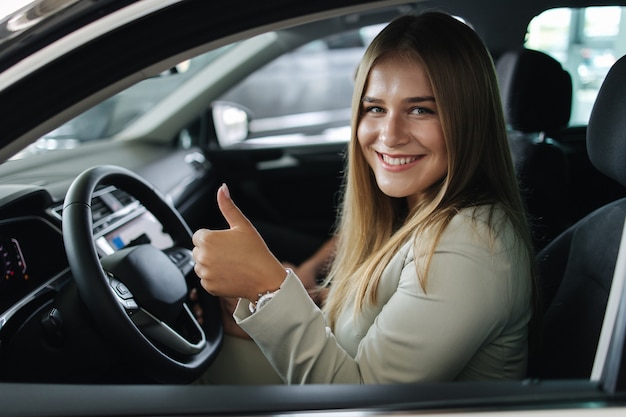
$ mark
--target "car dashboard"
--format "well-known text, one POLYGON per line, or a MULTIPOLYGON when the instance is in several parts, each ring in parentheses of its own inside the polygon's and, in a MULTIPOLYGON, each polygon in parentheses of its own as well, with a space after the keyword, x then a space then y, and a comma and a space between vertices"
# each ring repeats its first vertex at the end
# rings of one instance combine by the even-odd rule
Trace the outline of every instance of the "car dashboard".
MULTIPOLYGON (((60 183, 69 184, 76 173, 64 171, 63 176, 69 180, 56 181, 55 186, 35 185, 31 177, 28 184, 21 184, 17 175, 3 176, 4 183, 0 183, 0 256, 1 260, 0 297, 0 380, 12 381, 73 382, 103 382, 128 380, 131 366, 121 362, 124 357, 116 346, 101 335, 79 297, 66 255, 62 230, 63 190, 68 186, 58 187, 60 183), (86 363, 94 364, 97 356, 96 369, 83 369, 86 363), (82 378, 97 378, 86 381, 82 378)), ((171 248, 174 242, 157 219, 135 197, 116 187, 104 184, 94 191, 91 204, 94 245, 98 255, 102 258, 128 246, 149 243, 159 249, 171 248)), ((150 179, 175 206, 187 204, 183 197, 194 193, 193 188, 204 182, 206 172, 183 162, 186 152, 169 159, 170 169, 162 169, 163 160, 136 170, 148 175, 150 179), (168 177, 154 175, 157 172, 169 172, 168 177)))
POLYGON ((32 302, 36 302, 46 291, 67 275, 68 265, 64 250, 62 235, 60 228, 44 217, 26 216, 3 220, 0 224, 0 256, 1 260, 0 303, 0 326, 4 327, 11 318, 18 313, 22 307, 32 302))
MULTIPOLYGON (((60 204, 49 209, 45 209, 41 215, 20 216, 0 221, 0 275, 3 279, 0 283, 0 324, 5 323, 10 315, 10 309, 14 309, 35 296, 43 288, 52 283, 67 271, 68 265, 64 249, 61 227, 62 205, 60 204)), ((100 189, 96 192, 92 201, 93 230, 96 247, 100 255, 108 255, 122 248, 140 243, 150 243, 160 249, 165 249, 173 244, 169 235, 163 232, 161 223, 135 199, 120 189, 111 186, 100 189)))
MULTIPOLYGON (((44 189, 25 189, 16 194, 13 186, 0 186, 0 193, 5 190, 4 205, 0 210, 8 213, 0 222, 0 356, 9 353, 13 338, 22 331, 29 317, 39 313, 41 326, 47 326, 46 310, 58 292, 68 284, 72 279, 64 247, 61 223, 62 204, 45 205, 51 203, 51 198, 44 189)), ((155 217, 143 207, 140 202, 125 192, 112 186, 105 186, 95 191, 92 201, 92 213, 94 240, 99 256, 105 256, 125 247, 141 243, 149 243, 160 249, 172 246, 172 240, 155 217)))

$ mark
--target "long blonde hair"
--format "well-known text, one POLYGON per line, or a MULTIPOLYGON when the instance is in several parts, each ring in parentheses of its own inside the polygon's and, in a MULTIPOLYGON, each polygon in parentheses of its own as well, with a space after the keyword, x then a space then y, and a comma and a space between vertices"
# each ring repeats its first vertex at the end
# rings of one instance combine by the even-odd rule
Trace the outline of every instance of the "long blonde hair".
MULTIPOLYGON (((355 299, 355 313, 367 303, 375 303, 378 285, 384 269, 403 244, 415 238, 415 251, 429 254, 423 264, 417 265, 421 287, 426 290, 429 263, 443 230, 460 209, 485 205, 498 206, 507 214, 527 251, 530 265, 533 250, 526 215, 513 169, 496 75, 492 58, 477 34, 470 27, 449 15, 437 12, 430 12, 415 16, 403 16, 390 23, 370 44, 357 70, 352 105, 352 134, 348 149, 346 173, 342 196, 342 207, 337 228, 338 248, 326 283, 332 282, 331 294, 324 308, 332 327, 348 299, 355 299), (356 133, 361 117, 361 103, 371 68, 385 55, 398 54, 419 61, 426 70, 433 90, 448 153, 448 173, 441 181, 433 185, 416 207, 407 207, 406 199, 391 198, 381 192, 359 145, 356 133)), ((497 228, 494 216, 490 216, 490 228, 495 232, 497 228)))

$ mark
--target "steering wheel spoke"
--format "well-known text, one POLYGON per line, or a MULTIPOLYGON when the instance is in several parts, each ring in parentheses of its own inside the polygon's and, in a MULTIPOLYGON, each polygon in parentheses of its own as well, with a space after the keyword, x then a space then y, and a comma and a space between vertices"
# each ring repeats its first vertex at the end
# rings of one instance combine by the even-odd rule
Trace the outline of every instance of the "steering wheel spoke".
POLYGON ((177 322, 178 326, 181 330, 176 330, 147 311, 141 308, 132 316, 132 320, 147 336, 158 344, 173 352, 184 355, 193 355, 201 352, 207 342, 205 336, 204 332, 186 304, 184 304, 183 313, 177 322))

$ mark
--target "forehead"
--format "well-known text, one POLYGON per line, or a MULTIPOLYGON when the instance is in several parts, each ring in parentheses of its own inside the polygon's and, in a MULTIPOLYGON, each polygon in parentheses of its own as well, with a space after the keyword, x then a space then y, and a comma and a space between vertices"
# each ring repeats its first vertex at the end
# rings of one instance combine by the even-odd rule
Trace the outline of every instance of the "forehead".
POLYGON ((403 54, 393 53, 395 54, 386 54, 374 62, 368 74, 365 93, 374 91, 384 93, 399 92, 412 93, 416 90, 424 90, 432 93, 430 80, 425 66, 421 60, 417 58, 403 54))

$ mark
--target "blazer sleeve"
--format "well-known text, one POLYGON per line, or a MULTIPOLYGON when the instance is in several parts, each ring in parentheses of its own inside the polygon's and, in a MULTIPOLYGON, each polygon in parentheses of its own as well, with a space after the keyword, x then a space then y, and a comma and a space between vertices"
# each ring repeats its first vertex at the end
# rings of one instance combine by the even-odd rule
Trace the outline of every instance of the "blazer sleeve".
POLYGON ((255 341, 286 383, 402 383, 426 381, 447 381, 455 379, 478 350, 501 332, 509 317, 512 292, 509 283, 511 274, 507 251, 497 252, 502 245, 489 249, 482 239, 476 239, 472 226, 453 219, 440 241, 431 263, 427 293, 421 290, 413 259, 402 259, 400 280, 395 280, 396 287, 359 343, 357 353, 353 358, 342 347, 326 324, 323 313, 310 298, 297 277, 291 272, 276 296, 257 313, 250 315, 245 304, 241 302, 234 314, 237 322, 255 341))

